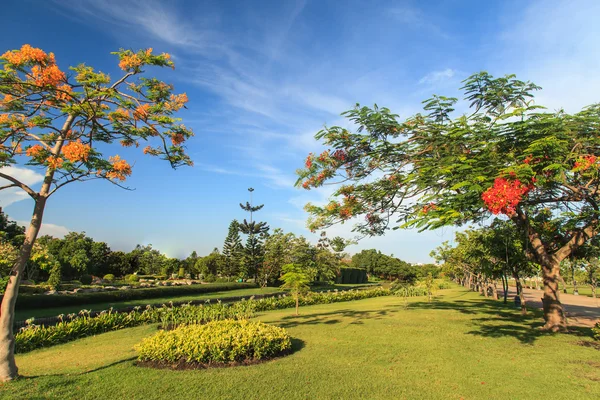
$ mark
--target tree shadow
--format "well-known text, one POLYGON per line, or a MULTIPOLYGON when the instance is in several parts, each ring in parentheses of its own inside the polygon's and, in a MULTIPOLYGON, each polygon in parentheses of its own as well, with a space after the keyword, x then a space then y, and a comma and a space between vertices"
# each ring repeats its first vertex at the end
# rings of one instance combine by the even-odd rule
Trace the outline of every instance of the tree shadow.
POLYGON ((133 361, 138 357, 134 356, 120 360, 88 370, 82 372, 68 373, 47 374, 39 375, 20 375, 18 379, 21 380, 26 380, 38 378, 43 377, 57 377, 80 376, 85 375, 103 370, 117 365, 133 361))
POLYGON ((478 318, 473 318, 469 320, 473 327, 467 334, 492 338, 513 337, 523 344, 531 345, 539 338, 543 336, 565 334, 580 337, 592 337, 592 332, 590 328, 570 326, 567 332, 555 333, 545 331, 540 329, 543 325, 543 313, 536 309, 529 309, 526 315, 521 314, 520 309, 513 308, 510 304, 506 304, 490 299, 439 301, 409 303, 409 309, 420 309, 449 310, 472 316, 482 315, 478 318))
POLYGON ((284 316, 281 320, 277 322, 277 325, 284 328, 289 328, 304 325, 333 325, 345 322, 351 324, 359 325, 364 323, 363 319, 380 319, 388 314, 388 310, 375 310, 361 311, 345 309, 330 312, 320 313, 294 315, 284 316), (332 319, 328 317, 332 316, 340 317, 332 319))

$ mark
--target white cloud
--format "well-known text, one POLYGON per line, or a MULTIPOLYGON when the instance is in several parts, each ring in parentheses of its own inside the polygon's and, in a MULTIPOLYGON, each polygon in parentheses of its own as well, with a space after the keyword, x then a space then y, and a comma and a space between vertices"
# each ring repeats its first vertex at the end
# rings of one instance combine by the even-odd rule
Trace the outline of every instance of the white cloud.
POLYGON ((427 84, 431 85, 439 83, 444 81, 450 79, 455 76, 456 71, 452 69, 448 68, 443 70, 431 72, 420 79, 418 83, 421 84, 427 84))
POLYGON ((388 11, 390 15, 403 25, 417 30, 438 36, 444 39, 450 38, 450 35, 443 30, 439 25, 433 22, 431 16, 424 13, 419 9, 404 5, 405 6, 395 7, 389 10, 388 11))
MULTIPOLYGON (((27 185, 31 187, 31 186, 41 182, 44 176, 30 169, 13 166, 0 168, 0 172, 15 178, 27 185)), ((0 191, 0 207, 6 207, 19 201, 29 199, 29 195, 20 188, 8 188, 0 191)), ((9 181, 2 178, 0 178, 0 187, 10 183, 9 181)))
MULTIPOLYGON (((62 238, 71 231, 66 227, 59 225, 48 223, 43 222, 39 233, 38 238, 40 236, 49 235, 58 238, 62 238)), ((30 222, 27 221, 16 221, 18 224, 27 228, 30 222)))

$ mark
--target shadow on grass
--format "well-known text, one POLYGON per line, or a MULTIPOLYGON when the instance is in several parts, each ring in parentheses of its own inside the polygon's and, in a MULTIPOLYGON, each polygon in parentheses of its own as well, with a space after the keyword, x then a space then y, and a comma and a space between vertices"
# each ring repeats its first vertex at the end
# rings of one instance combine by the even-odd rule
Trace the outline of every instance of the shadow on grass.
POLYGON ((484 298, 472 300, 438 301, 409 303, 409 309, 415 309, 450 310, 474 316, 470 321, 475 328, 467 334, 492 338, 513 337, 525 344, 533 344, 538 338, 549 335, 566 334, 581 337, 592 337, 591 329, 582 327, 569 327, 568 331, 563 333, 551 333, 540 329, 543 325, 543 313, 539 310, 528 310, 527 315, 522 315, 519 310, 501 302, 484 298))
POLYGON ((287 328, 305 325, 335 325, 343 322, 358 325, 363 324, 363 319, 379 319, 389 314, 387 310, 373 310, 365 311, 347 310, 338 310, 330 312, 294 315, 285 316, 276 324, 281 327, 287 328), (332 316, 339 317, 334 319, 328 318, 332 316))
POLYGON ((92 373, 99 371, 121 364, 133 361, 138 357, 133 356, 135 357, 131 357, 113 362, 105 365, 100 366, 96 368, 88 370, 82 372, 55 374, 32 375, 30 376, 21 375, 18 379, 21 380, 33 379, 43 377, 58 377, 79 376, 84 375, 92 373))

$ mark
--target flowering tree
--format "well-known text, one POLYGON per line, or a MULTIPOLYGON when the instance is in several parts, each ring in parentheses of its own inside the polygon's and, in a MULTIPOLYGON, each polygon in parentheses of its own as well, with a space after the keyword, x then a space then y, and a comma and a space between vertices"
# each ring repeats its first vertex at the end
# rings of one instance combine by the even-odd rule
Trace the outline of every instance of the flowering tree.
POLYGON ((94 179, 103 179, 120 186, 132 172, 132 166, 117 154, 106 156, 100 151, 117 151, 109 146, 118 143, 123 147, 138 146, 147 143, 142 153, 164 159, 174 167, 193 164, 185 153, 183 143, 193 134, 173 116, 188 101, 185 94, 173 95, 173 86, 154 78, 139 78, 145 66, 174 67, 168 54, 154 55, 151 49, 136 52, 121 50, 115 53, 123 74, 115 81, 108 75, 83 64, 70 68, 72 72, 67 74, 57 66, 54 54, 24 44, 21 49, 5 52, 0 59, 0 168, 19 163, 45 171, 41 186, 38 191, 0 169, 0 190, 16 187, 25 191, 34 201, 33 214, 3 298, 0 310, 0 380, 4 381, 16 378, 18 371, 14 358, 14 339, 12 333, 14 310, 20 280, 41 226, 44 210, 49 197, 66 184, 94 179))
POLYGON ((541 265, 544 284, 544 304, 545 328, 552 330, 565 329, 566 322, 559 296, 560 262, 597 233, 599 221, 600 179, 598 158, 600 154, 600 105, 592 105, 573 115, 561 111, 545 112, 533 102, 533 93, 539 86, 510 77, 495 78, 484 72, 465 79, 463 89, 471 109, 464 115, 452 117, 457 99, 437 96, 423 102, 425 112, 401 121, 386 108, 358 107, 344 114, 358 127, 355 133, 340 127, 325 128, 315 136, 331 149, 318 156, 310 154, 296 184, 307 189, 335 181, 340 184, 332 200, 324 206, 306 205, 311 217, 308 226, 315 230, 362 214, 366 218, 355 227, 358 231, 368 234, 383 234, 395 222, 394 228, 434 229, 442 226, 489 221, 490 213, 503 215, 511 220, 528 239, 527 253, 541 265))

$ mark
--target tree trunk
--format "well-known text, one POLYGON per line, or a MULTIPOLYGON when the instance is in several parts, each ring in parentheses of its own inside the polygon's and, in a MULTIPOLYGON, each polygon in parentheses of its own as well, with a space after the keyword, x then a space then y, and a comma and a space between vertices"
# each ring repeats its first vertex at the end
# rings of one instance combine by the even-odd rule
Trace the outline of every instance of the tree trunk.
POLYGON ((502 276, 503 292, 503 300, 504 304, 507 304, 508 286, 508 278, 504 272, 502 276))
POLYGON ((19 257, 12 270, 11 275, 0 306, 0 381, 5 382, 15 379, 18 375, 18 369, 15 362, 14 353, 15 342, 13 332, 15 306, 20 285, 26 264, 31 254, 32 248, 40 229, 42 221, 46 199, 43 197, 39 197, 36 202, 30 224, 26 232, 26 236, 23 244, 20 250, 19 257))
POLYGON ((559 289, 560 273, 559 262, 551 261, 546 265, 542 265, 543 280, 544 286, 543 307, 545 323, 543 329, 553 331, 553 332, 565 330, 567 325, 563 308, 559 298, 559 289))
POLYGON ((498 279, 494 279, 493 282, 493 287, 492 285, 493 293, 493 298, 494 300, 498 300, 497 280, 498 279))
POLYGON ((299 296, 296 296, 295 303, 295 308, 296 312, 295 315, 297 316, 300 314, 298 313, 299 307, 299 296))

